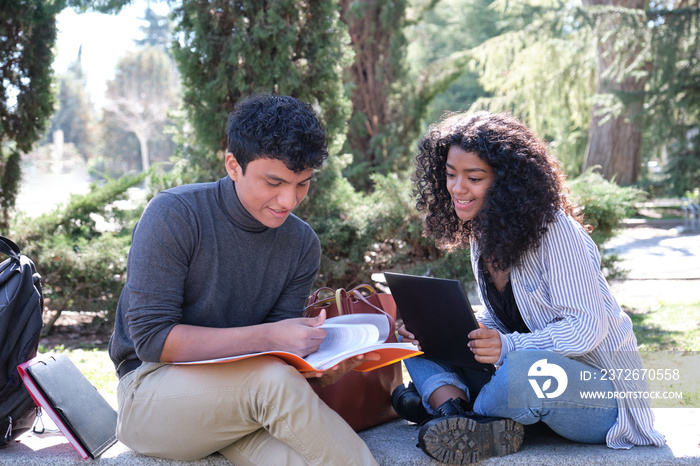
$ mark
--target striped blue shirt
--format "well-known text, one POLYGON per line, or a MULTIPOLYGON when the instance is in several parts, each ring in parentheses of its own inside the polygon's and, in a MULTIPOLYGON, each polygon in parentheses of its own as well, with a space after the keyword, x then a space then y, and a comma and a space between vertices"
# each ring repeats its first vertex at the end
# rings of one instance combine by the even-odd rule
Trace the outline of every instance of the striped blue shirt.
MULTIPOLYGON (((499 366, 510 351, 529 349, 549 350, 599 369, 641 369, 643 365, 639 356, 630 318, 623 312, 613 296, 600 268, 600 253, 589 235, 577 221, 563 212, 559 212, 542 237, 540 247, 526 251, 519 266, 511 268, 510 279, 516 301, 524 321, 531 333, 511 333, 496 319, 487 301, 485 284, 478 272, 479 248, 474 240, 471 245, 472 268, 477 279, 479 297, 485 308, 476 316, 485 326, 501 332, 502 348, 499 366)), ((653 428, 654 416, 645 400, 618 399, 618 420, 606 435, 607 446, 614 448, 630 448, 634 445, 663 445, 666 439, 653 428)), ((648 391, 645 381, 624 382, 613 380, 616 391, 648 391)))

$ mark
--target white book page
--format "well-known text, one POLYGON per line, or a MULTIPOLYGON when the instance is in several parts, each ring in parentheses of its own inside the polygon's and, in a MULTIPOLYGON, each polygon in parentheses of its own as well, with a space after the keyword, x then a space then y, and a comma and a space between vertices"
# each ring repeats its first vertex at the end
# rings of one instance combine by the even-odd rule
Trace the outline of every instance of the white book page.
POLYGON ((326 360, 331 359, 341 354, 354 351, 374 344, 378 342, 379 335, 379 331, 376 326, 369 324, 325 324, 320 327, 326 330, 327 334, 318 351, 309 355, 304 358, 308 363, 315 367, 320 367, 326 360))

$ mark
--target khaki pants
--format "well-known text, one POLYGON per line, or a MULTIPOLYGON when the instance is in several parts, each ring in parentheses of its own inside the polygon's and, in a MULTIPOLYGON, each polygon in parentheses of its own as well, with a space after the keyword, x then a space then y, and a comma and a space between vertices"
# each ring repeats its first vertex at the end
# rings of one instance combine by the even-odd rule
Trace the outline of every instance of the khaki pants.
POLYGON ((199 459, 218 451, 236 465, 377 465, 366 445, 341 417, 321 401, 303 377, 296 370, 274 357, 257 357, 231 363, 183 366, 157 363, 145 363, 120 379, 118 390, 119 413, 116 438, 132 449, 146 455, 181 460, 199 459))

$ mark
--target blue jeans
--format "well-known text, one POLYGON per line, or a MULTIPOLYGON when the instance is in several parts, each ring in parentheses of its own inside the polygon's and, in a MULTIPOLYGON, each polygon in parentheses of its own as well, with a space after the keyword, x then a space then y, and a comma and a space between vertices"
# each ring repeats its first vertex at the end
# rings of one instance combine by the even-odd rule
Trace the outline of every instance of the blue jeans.
POLYGON ((542 421, 558 434, 568 439, 583 443, 605 443, 606 434, 616 421, 618 409, 615 399, 583 399, 579 393, 597 391, 606 392, 614 390, 611 381, 602 379, 597 370, 587 365, 548 351, 517 351, 509 354, 504 363, 489 380, 484 380, 484 373, 473 369, 447 365, 420 356, 403 360, 429 414, 436 411, 429 406, 428 400, 434 391, 444 385, 452 385, 465 391, 474 402, 474 412, 481 415, 513 419, 519 423, 527 425, 542 421), (560 379, 563 370, 565 381, 564 385, 560 379))

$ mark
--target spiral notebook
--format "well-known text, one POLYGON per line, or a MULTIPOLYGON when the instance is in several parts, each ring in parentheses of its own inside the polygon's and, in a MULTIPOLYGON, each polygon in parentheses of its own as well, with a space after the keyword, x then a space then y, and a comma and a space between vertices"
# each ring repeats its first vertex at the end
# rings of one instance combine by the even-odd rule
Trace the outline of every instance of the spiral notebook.
POLYGON ((38 356, 18 366, 18 370, 24 383, 35 402, 52 420, 83 459, 94 459, 116 443, 116 433, 117 413, 68 357, 62 354, 38 356))

